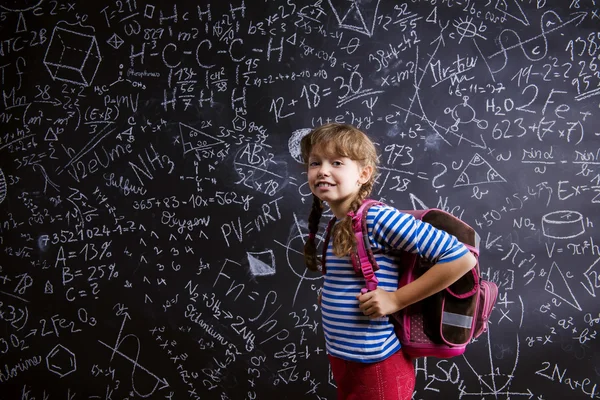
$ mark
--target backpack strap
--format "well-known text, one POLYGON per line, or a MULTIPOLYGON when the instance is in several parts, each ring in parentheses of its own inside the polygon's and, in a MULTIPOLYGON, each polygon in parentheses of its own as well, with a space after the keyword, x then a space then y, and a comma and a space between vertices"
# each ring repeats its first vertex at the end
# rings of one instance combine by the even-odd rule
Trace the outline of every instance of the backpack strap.
POLYGON ((479 249, 470 245, 463 243, 468 250, 470 250, 477 258, 479 255, 479 249))
MULTIPOLYGON (((350 259, 356 273, 365 277, 366 285, 364 291, 376 290, 378 284, 378 280, 374 273, 379 267, 373 255, 369 241, 366 218, 369 208, 374 205, 383 203, 370 199, 365 199, 357 211, 348 213, 352 220, 352 224, 356 239, 357 249, 356 253, 350 254, 350 259)), ((322 260, 321 264, 322 268, 322 273, 326 274, 326 254, 333 226, 337 220, 334 216, 329 222, 326 231, 325 240, 323 244, 322 260)))
POLYGON ((366 287, 360 292, 365 292, 375 290, 378 284, 378 280, 374 272, 379 269, 372 252, 369 241, 366 217, 369 209, 372 205, 379 204, 384 204, 371 199, 365 199, 355 214, 354 212, 347 213, 352 219, 352 224, 356 239, 356 254, 350 256, 353 264, 354 268, 357 273, 362 273, 365 279, 366 287))

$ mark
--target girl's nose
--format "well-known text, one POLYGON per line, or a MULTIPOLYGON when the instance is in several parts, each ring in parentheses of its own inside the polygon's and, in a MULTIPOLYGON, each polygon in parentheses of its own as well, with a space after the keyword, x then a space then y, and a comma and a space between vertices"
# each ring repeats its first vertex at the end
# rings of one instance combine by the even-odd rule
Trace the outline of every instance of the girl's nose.
POLYGON ((328 176, 329 174, 329 172, 327 167, 322 164, 319 169, 317 175, 319 176, 317 177, 328 176))

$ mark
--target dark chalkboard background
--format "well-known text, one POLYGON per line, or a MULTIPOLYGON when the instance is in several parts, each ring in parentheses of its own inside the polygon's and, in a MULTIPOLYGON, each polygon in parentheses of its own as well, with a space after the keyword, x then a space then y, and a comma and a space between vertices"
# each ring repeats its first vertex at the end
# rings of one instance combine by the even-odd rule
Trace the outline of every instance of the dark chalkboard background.
POLYGON ((415 399, 535 399, 600 398, 599 326, 600 218, 600 4, 592 0, 300 1, 115 1, 4 1, 0 7, 0 399, 334 399, 335 389, 329 370, 316 300, 322 277, 305 271, 302 254, 311 199, 298 153, 298 140, 311 128, 331 120, 354 124, 373 136, 381 152, 381 168, 374 196, 403 209, 440 207, 475 225, 482 239, 481 270, 501 288, 489 330, 460 358, 418 360, 415 399))

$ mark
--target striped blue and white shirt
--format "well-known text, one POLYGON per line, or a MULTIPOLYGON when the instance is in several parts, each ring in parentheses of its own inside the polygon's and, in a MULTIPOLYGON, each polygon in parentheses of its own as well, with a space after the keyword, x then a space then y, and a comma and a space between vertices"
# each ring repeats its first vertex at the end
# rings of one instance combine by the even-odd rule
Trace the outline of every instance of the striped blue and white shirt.
MULTIPOLYGON (((339 258, 333 254, 332 245, 333 240, 330 240, 326 254, 326 270, 321 300, 322 320, 328 354, 343 359, 357 362, 370 363, 381 361, 398 351, 401 346, 395 334, 393 325, 388 316, 375 319, 370 319, 361 312, 356 296, 365 285, 365 278, 356 274, 348 256, 339 258)), ((398 287, 398 252, 392 251, 399 249, 418 254, 435 263, 447 262, 458 258, 467 253, 468 249, 453 236, 392 207, 375 205, 368 210, 367 217, 368 234, 371 247, 380 269, 375 273, 379 281, 378 287, 387 291, 395 291, 398 287)))

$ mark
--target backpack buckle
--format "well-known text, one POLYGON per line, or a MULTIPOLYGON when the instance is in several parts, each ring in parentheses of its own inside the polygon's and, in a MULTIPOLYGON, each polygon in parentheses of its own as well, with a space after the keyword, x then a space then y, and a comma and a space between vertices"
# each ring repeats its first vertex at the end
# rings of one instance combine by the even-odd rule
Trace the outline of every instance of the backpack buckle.
POLYGON ((366 287, 367 291, 372 291, 376 289, 377 289, 378 283, 377 278, 373 275, 374 280, 367 280, 366 283, 366 287))

